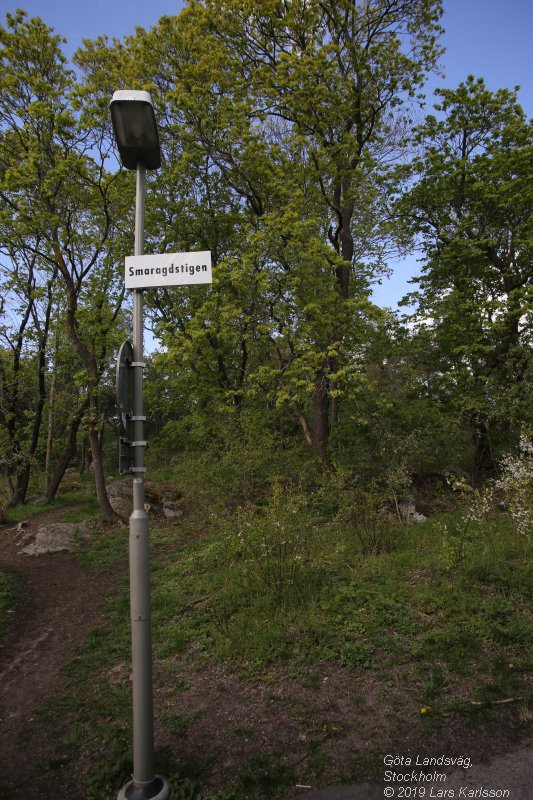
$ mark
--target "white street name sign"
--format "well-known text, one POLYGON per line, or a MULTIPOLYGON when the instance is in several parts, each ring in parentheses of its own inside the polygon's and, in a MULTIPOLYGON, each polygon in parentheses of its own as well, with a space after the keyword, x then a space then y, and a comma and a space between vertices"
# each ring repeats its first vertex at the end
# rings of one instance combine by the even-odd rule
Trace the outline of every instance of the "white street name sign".
POLYGON ((211 251, 199 251, 197 252, 130 256, 125 258, 125 288, 135 288, 158 287, 201 284, 212 284, 211 251))

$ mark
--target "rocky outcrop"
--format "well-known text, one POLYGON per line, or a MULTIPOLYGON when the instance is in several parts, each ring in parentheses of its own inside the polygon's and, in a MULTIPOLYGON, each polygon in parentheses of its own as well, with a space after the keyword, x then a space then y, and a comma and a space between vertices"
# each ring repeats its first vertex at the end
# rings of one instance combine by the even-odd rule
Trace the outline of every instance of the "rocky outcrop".
POLYGON ((108 498, 113 509, 122 519, 127 520, 132 513, 133 505, 133 501, 132 496, 133 492, 131 480, 123 480, 121 481, 116 481, 107 486, 108 498))
POLYGON ((36 556, 64 551, 75 550, 79 543, 89 538, 93 523, 90 519, 79 523, 53 522, 38 528, 36 534, 29 530, 21 539, 26 546, 20 551, 23 555, 36 556))
POLYGON ((402 518, 408 522, 412 522, 420 524, 427 521, 427 517, 417 511, 414 503, 410 502, 403 502, 405 503, 400 503, 399 508, 402 518))
MULTIPOLYGON (((179 519, 183 514, 183 509, 181 505, 181 494, 172 487, 165 485, 159 486, 150 481, 145 481, 145 509, 149 515, 163 517, 169 519, 179 519)), ((133 483, 131 479, 112 482, 107 488, 108 495, 111 505, 116 513, 124 520, 128 520, 133 510, 133 483)))

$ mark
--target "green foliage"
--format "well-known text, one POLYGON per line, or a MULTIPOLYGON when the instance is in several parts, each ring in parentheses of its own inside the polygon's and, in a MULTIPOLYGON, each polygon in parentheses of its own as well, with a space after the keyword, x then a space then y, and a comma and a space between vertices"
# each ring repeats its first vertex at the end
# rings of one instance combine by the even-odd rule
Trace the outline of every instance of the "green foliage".
POLYGON ((271 592, 281 603, 304 592, 309 542, 304 498, 293 493, 290 487, 278 485, 274 486, 265 508, 258 508, 251 505, 238 509, 231 522, 229 545, 242 583, 250 592, 271 592))
MULTIPOLYGON (((475 473, 492 466, 530 414, 530 173, 531 127, 508 89, 493 93, 475 79, 439 93, 441 117, 430 116, 414 134, 415 153, 406 159, 407 134, 419 87, 438 61, 441 3, 427 0, 396 6, 377 0, 362 6, 345 1, 328 10, 319 2, 229 4, 215 0, 191 6, 122 42, 88 41, 75 56, 76 76, 68 67, 59 38, 41 21, 16 12, 1 30, 3 98, 0 243, 4 256, 11 319, 27 320, 24 327, 2 326, 0 445, 11 502, 23 501, 29 477, 46 460, 46 478, 67 452, 76 452, 76 433, 91 438, 96 474, 103 477, 100 449, 104 429, 115 437, 112 361, 129 317, 119 265, 132 244, 133 176, 110 161, 109 95, 117 84, 153 89, 167 167, 149 180, 151 202, 147 204, 147 251, 210 249, 215 267, 212 286, 147 291, 147 311, 164 350, 151 357, 146 384, 154 458, 170 465, 175 450, 206 448, 225 460, 238 447, 250 470, 240 490, 251 497, 269 471, 267 451, 304 447, 324 461, 331 456, 363 479, 396 472, 396 485, 409 475, 467 466, 475 473), (409 330, 369 303, 368 284, 385 271, 390 247, 420 236, 426 257, 419 295, 419 326, 409 330), (397 197, 402 222, 390 221, 390 196, 397 197)), ((100 480, 99 505, 106 506, 100 480)))
POLYGON ((127 539, 122 532, 111 531, 113 532, 99 532, 99 533, 90 549, 81 548, 76 554, 79 561, 86 570, 94 574, 101 574, 107 571, 111 568, 124 561, 126 557, 127 539))
POLYGON ((2 337, 9 346, 0 359, 0 390, 2 397, 0 425, 6 486, 11 504, 24 503, 32 470, 46 458, 47 480, 52 468, 64 461, 63 472, 76 450, 76 435, 83 413, 88 410, 88 431, 92 444, 97 491, 102 511, 106 515, 98 432, 103 405, 101 387, 109 367, 109 358, 122 336, 119 315, 124 295, 123 281, 117 266, 126 250, 120 227, 129 210, 121 178, 104 169, 109 147, 104 130, 85 126, 71 106, 74 77, 61 51, 61 39, 38 18, 29 19, 21 10, 7 15, 6 27, 0 27, 2 50, 0 70, 0 162, 0 250, 5 257, 2 270, 7 276, 6 301, 0 307, 2 337), (68 380, 61 380, 64 355, 68 358, 68 380), (48 437, 42 432, 45 410, 48 414, 48 437), (61 339, 70 339, 70 353, 61 339), (48 381, 49 364, 54 373, 48 381), (53 331, 56 344, 50 346, 53 331), (50 443, 56 438, 56 452, 50 443))
POLYGON ((54 500, 48 503, 44 502, 32 503, 11 507, 6 511, 7 521, 14 523, 40 514, 44 511, 55 509, 66 509, 61 520, 76 522, 81 521, 95 515, 98 511, 98 507, 95 501, 94 490, 91 479, 88 475, 89 480, 78 481, 66 480, 63 489, 54 500))
MULTIPOLYGON (((220 503, 222 486, 216 511, 185 523, 184 537, 191 540, 177 562, 158 565, 154 592, 155 650, 160 655, 187 652, 192 643, 254 674, 268 663, 309 663, 327 658, 356 670, 376 667, 375 654, 380 651, 382 663, 408 664, 412 658, 442 670, 452 687, 454 671, 459 675, 473 658, 484 659, 486 652, 504 641, 485 616, 485 586, 514 597, 521 607, 527 594, 532 566, 507 514, 482 516, 483 496, 467 495, 468 507, 420 525, 410 526, 393 514, 393 495, 378 495, 382 504, 376 504, 376 485, 354 487, 351 475, 340 469, 324 477, 324 487, 331 486, 330 495, 319 485, 306 490, 278 482, 258 493, 255 501, 220 503)), ((528 625, 516 615, 517 633, 510 633, 507 645, 516 647, 528 625)))
MULTIPOLYGON (((217 667, 235 672, 244 680, 275 681, 286 674, 309 690, 320 687, 324 670, 343 669, 386 688, 392 706, 403 716, 423 711, 432 726, 452 714, 473 712, 464 694, 487 713, 493 700, 529 696, 532 564, 527 539, 518 532, 509 513, 492 508, 487 515, 473 490, 464 494, 463 507, 419 525, 407 525, 388 517, 387 547, 366 548, 357 540, 349 514, 353 513, 353 487, 350 474, 340 468, 322 478, 335 489, 329 498, 317 480, 306 486, 273 479, 259 484, 255 499, 241 500, 241 481, 220 477, 217 486, 205 481, 222 467, 189 452, 178 465, 164 470, 164 481, 183 488, 184 517, 169 525, 151 524, 153 646, 158 680, 167 681, 166 710, 156 722, 180 746, 197 721, 179 702, 183 685, 176 685, 175 664, 199 669, 217 667), (460 541, 464 541, 450 559, 450 542, 460 541)), ((46 719, 47 731, 53 731, 59 759, 49 766, 58 775, 66 760, 75 764, 81 752, 90 753, 91 773, 87 797, 101 797, 126 781, 130 770, 129 623, 127 587, 124 577, 111 598, 107 623, 91 634, 68 670, 69 688, 46 719)), ((222 787, 217 799, 278 796, 295 777, 274 751, 245 762, 230 786, 222 787)), ((178 797, 201 800, 211 767, 208 757, 184 762, 174 749, 157 753, 158 769, 168 778, 178 797)), ((124 556, 127 537, 117 530, 90 542, 80 556, 85 566, 100 571, 124 556)), ((316 720, 317 736, 309 741, 310 768, 319 769, 323 755, 319 743, 342 733, 334 719, 316 720)))
POLYGON ((361 546, 354 547, 354 530, 337 523, 344 499, 342 492, 335 506, 326 507, 319 492, 311 503, 304 504, 301 492, 281 494, 279 485, 258 503, 209 518, 209 535, 187 547, 178 564, 158 567, 154 600, 156 651, 164 644, 166 657, 171 655, 172 628, 180 640, 174 650, 177 654, 194 642, 201 652, 210 651, 253 676, 266 666, 287 663, 308 665, 326 658, 354 670, 378 669, 387 671, 392 665, 420 664, 420 703, 438 702, 440 696, 447 696, 474 660, 489 673, 493 650, 504 648, 509 664, 518 659, 531 621, 527 606, 531 566, 508 518, 478 520, 465 538, 462 526, 467 512, 457 512, 422 526, 400 527, 388 533, 394 548, 369 555, 361 546), (180 586, 181 598, 173 597, 172 587, 180 586), (496 591, 501 600, 493 603, 490 591, 496 591), (460 542, 450 558, 450 543, 460 542), (302 529, 307 540, 302 550, 302 529), (172 609, 183 606, 178 616, 172 609), (285 550, 275 548, 285 541, 285 550), (449 537, 442 536, 444 524, 449 537))
MULTIPOLYGON (((295 678, 315 689, 320 664, 371 674, 391 685, 403 682, 418 707, 453 707, 455 688, 472 672, 472 691, 485 702, 528 686, 520 671, 532 668, 526 649, 531 628, 531 445, 519 436, 531 417, 531 126, 508 89, 493 93, 475 79, 438 93, 441 105, 414 133, 412 155, 405 150, 418 91, 439 57, 440 1, 294 2, 207 0, 121 42, 87 41, 75 57, 76 75, 67 67, 59 39, 43 22, 16 11, 0 30, 0 244, 6 293, 0 304, 0 458, 10 502, 21 503, 29 487, 74 455, 82 439, 89 437, 99 478, 116 434, 113 360, 130 318, 119 264, 132 248, 133 175, 114 167, 108 112, 109 97, 118 84, 150 89, 157 107, 166 168, 148 179, 147 252, 211 250, 214 268, 213 285, 146 291, 147 314, 163 349, 147 358, 148 460, 154 476, 179 494, 184 515, 175 526, 152 525, 154 658, 170 668, 176 659, 217 660, 253 679, 290 667, 295 678), (425 253, 415 318, 405 325, 369 303, 369 283, 384 272, 392 247, 419 240, 425 253), (468 469, 476 478, 501 463, 501 474, 487 489, 455 491, 455 511, 411 527, 400 508, 431 473, 468 469), (390 198, 397 199, 398 220, 391 220, 390 198)), ((79 727, 56 737, 66 756, 91 751, 88 800, 114 792, 129 772, 127 680, 118 679, 129 655, 127 592, 123 584, 105 627, 93 632, 68 673, 73 683, 49 719, 55 731, 73 714, 79 727)), ((243 765, 240 778, 217 798, 275 797, 295 779, 273 751, 243 765)), ((107 530, 78 554, 84 567, 99 574, 124 559, 127 536, 107 530)), ((197 800, 209 764, 198 760, 178 769, 173 754, 162 754, 175 798, 197 800)), ((60 494, 56 506, 81 503, 67 518, 79 520, 97 509, 80 482, 80 495, 60 494)), ((195 720, 172 710, 161 723, 174 738, 182 739, 195 720)), ((0 573, 4 605, 17 595, 11 579, 0 573)), ((339 732, 327 719, 320 724, 321 740, 339 732)), ((309 746, 309 763, 320 766, 318 739, 309 746)), ((8 515, 13 522, 34 509, 22 505, 8 515)), ((66 763, 63 755, 48 766, 58 774, 66 763)))
POLYGON ((414 296, 420 306, 415 318, 419 325, 417 335, 432 348, 434 390, 455 406, 470 427, 475 443, 474 473, 493 466, 500 452, 514 443, 521 428, 531 417, 531 351, 530 330, 532 275, 531 155, 533 127, 517 104, 515 92, 507 90, 489 91, 483 81, 470 77, 456 89, 439 90, 439 117, 431 116, 416 130, 415 140, 421 152, 403 172, 416 180, 399 201, 399 210, 410 223, 412 233, 420 238, 425 256, 419 290, 414 296))
POLYGON ((382 181, 385 161, 401 154, 404 120, 401 109, 412 104, 426 72, 434 68, 438 54, 440 3, 426 0, 394 9, 378 0, 370 6, 345 6, 326 11, 316 2, 274 8, 270 2, 232 7, 224 3, 192 4, 176 17, 165 17, 151 32, 140 31, 123 46, 107 48, 101 39, 77 55, 87 79, 82 91, 100 100, 104 82, 121 67, 131 82, 158 86, 162 138, 170 169, 158 177, 155 188, 161 206, 148 212, 155 249, 211 249, 215 271, 211 289, 152 291, 147 298, 167 354, 156 357, 168 379, 162 387, 171 421, 163 435, 181 444, 188 437, 218 435, 217 425, 207 418, 229 409, 238 413, 245 407, 294 421, 316 454, 325 456, 328 439, 327 411, 348 394, 348 377, 353 376, 353 353, 369 337, 375 312, 368 300, 368 279, 383 270, 383 256, 393 234, 385 218, 386 198, 382 181), (412 48, 401 46, 398 25, 405 31, 412 48), (250 40, 259 51, 250 56, 250 40))
POLYGON ((97 517, 99 509, 97 499, 93 494, 89 497, 83 499, 81 505, 76 505, 76 508, 67 511, 62 516, 62 521, 75 523, 80 522, 92 517, 97 517))
POLYGON ((502 493, 504 500, 508 507, 512 518, 516 526, 518 533, 531 540, 533 536, 533 440, 522 434, 517 453, 509 453, 502 459, 500 475, 494 484, 494 491, 502 493))
POLYGON ((471 561, 472 553, 478 551, 480 542, 485 539, 485 547, 494 547, 502 521, 495 516, 494 508, 502 505, 508 509, 509 515, 505 522, 505 530, 513 523, 517 535, 523 537, 528 548, 533 530, 532 512, 533 490, 533 482, 531 442, 525 437, 521 437, 520 446, 517 453, 509 453, 503 458, 501 475, 490 481, 480 489, 473 489, 463 480, 455 480, 455 491, 463 491, 466 507, 447 519, 437 523, 449 571, 454 575, 471 561), (486 537, 490 531, 490 540, 486 537))

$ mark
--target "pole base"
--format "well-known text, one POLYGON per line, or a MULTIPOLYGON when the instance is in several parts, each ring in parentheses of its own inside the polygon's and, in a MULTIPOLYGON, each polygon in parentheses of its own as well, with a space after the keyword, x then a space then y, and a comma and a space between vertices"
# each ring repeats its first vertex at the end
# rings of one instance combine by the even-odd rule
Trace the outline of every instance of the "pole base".
POLYGON ((158 774, 151 783, 142 787, 136 786, 133 780, 126 784, 120 791, 116 800, 169 800, 170 796, 170 789, 165 779, 158 774))

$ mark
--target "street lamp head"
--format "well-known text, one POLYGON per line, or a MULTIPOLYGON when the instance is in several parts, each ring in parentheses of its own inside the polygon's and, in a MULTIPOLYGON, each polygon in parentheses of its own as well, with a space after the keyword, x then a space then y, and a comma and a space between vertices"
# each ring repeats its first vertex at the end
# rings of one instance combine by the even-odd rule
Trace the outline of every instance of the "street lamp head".
POLYGON ((148 169, 158 169, 161 165, 161 152, 158 131, 153 107, 149 93, 145 91, 121 90, 114 93, 110 105, 111 115, 114 133, 123 165, 129 169, 136 169, 138 164, 142 163, 148 169))

